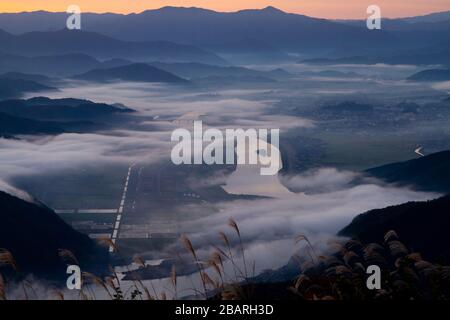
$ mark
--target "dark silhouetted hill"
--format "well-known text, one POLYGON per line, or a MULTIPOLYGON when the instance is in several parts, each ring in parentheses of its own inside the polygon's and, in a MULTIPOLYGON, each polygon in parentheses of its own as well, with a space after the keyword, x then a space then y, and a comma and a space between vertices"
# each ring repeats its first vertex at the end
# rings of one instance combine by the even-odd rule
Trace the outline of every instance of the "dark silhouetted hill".
POLYGON ((389 183, 392 183, 403 186, 409 186, 418 190, 434 192, 438 192, 450 194, 450 151, 443 151, 408 161, 390 164, 366 170, 365 173, 389 183))
POLYGON ((108 69, 98 69, 92 70, 86 73, 74 76, 75 79, 99 82, 126 81, 137 82, 144 82, 183 83, 187 83, 188 81, 168 72, 143 63, 134 64, 108 69))
POLYGON ((29 119, 20 117, 14 116, 0 112, 0 135, 3 136, 20 135, 53 134, 57 134, 65 132, 64 128, 59 124, 55 122, 34 120, 29 119))
POLYGON ((120 107, 115 105, 111 105, 103 103, 95 103, 91 101, 71 98, 57 99, 52 99, 44 97, 36 97, 26 100, 10 100, 0 101, 0 112, 6 113, 12 116, 22 117, 37 120, 64 120, 68 121, 75 120, 80 120, 93 119, 109 115, 134 112, 133 110, 125 107, 120 107))
POLYGON ((44 97, 38 97, 25 100, 8 100, 0 101, 0 135, 5 136, 23 135, 58 134, 66 132, 88 132, 103 128, 107 125, 101 122, 107 118, 109 123, 113 116, 118 115, 125 114, 135 111, 123 106, 97 103, 87 100, 67 98, 63 99, 51 99, 44 97))
MULTIPOLYGON (((53 211, 42 204, 28 202, 0 191, 0 247, 11 251, 17 263, 20 272, 47 276, 51 278, 66 278, 66 264, 58 255, 58 249, 68 249, 78 258, 82 268, 102 260, 102 252, 90 238, 76 231, 56 215, 53 211)), ((8 272, 7 267, 3 267, 2 271, 8 272)))
POLYGON ((424 202, 412 202, 380 209, 372 210, 366 213, 359 215, 347 226, 340 231, 339 235, 358 239, 364 243, 380 243, 384 242, 384 236, 389 230, 394 230, 406 245, 410 247, 413 251, 421 252, 425 259, 433 261, 450 261, 450 248, 448 245, 450 242, 450 196, 446 196, 438 199, 424 202))

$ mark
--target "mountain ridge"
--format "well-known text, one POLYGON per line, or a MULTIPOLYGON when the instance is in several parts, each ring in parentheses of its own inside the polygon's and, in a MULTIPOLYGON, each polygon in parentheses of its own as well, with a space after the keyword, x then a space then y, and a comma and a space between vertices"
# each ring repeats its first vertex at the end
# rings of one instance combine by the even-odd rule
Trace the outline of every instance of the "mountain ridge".
MULTIPOLYGON (((112 12, 95 12, 89 11, 82 13, 89 15, 118 16, 132 16, 150 12, 156 12, 178 10, 190 11, 195 10, 202 11, 206 13, 225 13, 230 14, 248 11, 270 11, 303 16, 318 19, 331 20, 329 19, 317 16, 312 16, 297 12, 289 12, 271 5, 261 8, 250 8, 231 11, 223 11, 204 8, 196 6, 191 6, 187 7, 183 6, 172 6, 168 5, 157 8, 145 9, 139 12, 124 13, 112 12)), ((438 11, 430 13, 422 14, 416 16, 398 17, 390 17, 385 19, 394 20, 401 20, 410 21, 414 20, 421 21, 437 21, 431 18, 439 17, 439 21, 448 20, 447 16, 450 16, 450 10, 445 10, 443 11, 438 11)), ((32 11, 10 12, 4 13, 0 13, 0 15, 6 15, 31 14, 39 13, 44 14, 60 14, 67 17, 68 13, 61 11, 34 10, 32 11)), ((361 19, 337 19, 340 21, 357 21, 361 19)))
MULTIPOLYGON (((407 29, 397 30, 368 30, 364 25, 319 18, 283 11, 271 6, 261 9, 246 9, 233 12, 222 12, 194 7, 164 7, 131 14, 83 13, 82 31, 99 33, 123 41, 143 42, 148 41, 166 41, 203 48, 221 55, 220 45, 236 43, 248 39, 265 42, 275 50, 279 50, 277 61, 290 61, 289 53, 314 54, 344 56, 362 54, 394 54, 400 51, 408 53, 412 49, 416 50, 433 46, 447 38, 446 33, 450 27, 450 19, 447 27, 446 21, 426 22, 409 23, 398 20, 389 21, 396 25, 407 25, 407 29)), ((0 15, 0 27, 15 34, 38 30, 40 31, 59 30, 64 27, 67 14, 60 13, 39 12, 35 13, 0 15)), ((228 45, 227 51, 233 49, 228 45)), ((252 61, 247 59, 241 63, 252 61)), ((231 61, 229 57, 224 58, 231 61)))
MULTIPOLYGON (((308 46, 320 47, 319 40, 336 43, 340 39, 334 39, 329 37, 330 32, 339 38, 347 34, 351 34, 368 45, 374 41, 389 40, 389 36, 382 33, 370 33, 366 30, 340 24, 324 19, 308 17, 304 15, 288 13, 272 7, 267 7, 263 9, 252 9, 233 12, 220 12, 195 8, 181 8, 168 7, 154 10, 147 10, 138 14, 123 15, 117 14, 107 16, 84 13, 82 30, 93 31, 118 39, 136 41, 153 41, 164 40, 179 43, 188 43, 194 45, 202 45, 215 42, 219 39, 225 42, 232 42, 238 37, 253 38, 260 39, 262 35, 269 37, 272 45, 278 46, 308 49, 308 46), (309 31, 313 27, 315 31, 315 37, 311 39, 309 31), (298 43, 304 41, 304 46, 298 43)), ((23 26, 27 24, 27 17, 33 27, 20 29, 20 31, 43 30, 51 30, 58 26, 63 27, 62 20, 68 14, 54 13, 43 13, 33 14, 29 14, 4 17, 0 16, 0 27, 16 34, 20 33, 12 26, 17 25, 23 26), (53 22, 53 28, 45 28, 37 24, 37 15, 44 15, 46 19, 54 15, 53 19, 60 22, 53 22), (14 17, 20 20, 20 23, 14 23, 14 17)))

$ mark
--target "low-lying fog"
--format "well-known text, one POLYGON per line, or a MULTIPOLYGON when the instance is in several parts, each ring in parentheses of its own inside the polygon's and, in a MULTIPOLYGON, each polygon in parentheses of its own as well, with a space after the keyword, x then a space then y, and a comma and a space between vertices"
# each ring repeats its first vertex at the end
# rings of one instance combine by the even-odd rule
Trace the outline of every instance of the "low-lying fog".
MULTIPOLYGON (((74 82, 57 92, 42 93, 41 95, 56 98, 70 97, 88 99, 96 102, 121 103, 138 111, 135 115, 127 116, 130 124, 112 131, 83 134, 63 134, 53 137, 44 137, 13 140, 0 139, 0 188, 11 191, 12 178, 46 172, 64 174, 65 169, 79 167, 86 164, 97 164, 117 162, 127 164, 137 162, 146 164, 170 161, 170 152, 173 145, 170 141, 171 131, 179 127, 191 127, 191 120, 201 119, 205 125, 220 128, 281 128, 281 135, 288 130, 305 130, 312 127, 320 129, 320 124, 305 118, 278 113, 273 109, 274 103, 285 97, 298 97, 298 106, 308 107, 317 100, 355 93, 361 91, 369 96, 384 92, 387 96, 416 91, 420 86, 390 79, 415 72, 416 67, 404 66, 394 68, 374 65, 378 77, 394 69, 392 76, 384 79, 360 81, 355 88, 350 85, 351 79, 344 85, 321 84, 316 80, 309 82, 304 79, 276 85, 274 89, 233 89, 209 91, 196 88, 129 83, 96 85, 74 82)), ((199 183, 234 184, 235 189, 228 187, 230 192, 252 194, 252 190, 276 190, 266 195, 275 197, 255 200, 241 200, 216 204, 219 209, 215 213, 191 222, 187 228, 192 231, 189 236, 202 258, 214 245, 220 245, 219 232, 226 231, 233 240, 232 230, 226 225, 230 216, 237 221, 244 241, 248 261, 255 261, 256 271, 284 266, 296 249, 293 238, 300 234, 306 234, 318 245, 348 224, 355 215, 374 208, 379 208, 414 200, 432 199, 438 195, 378 184, 366 180, 355 186, 350 183, 359 173, 338 170, 334 168, 318 168, 307 173, 264 179, 257 175, 248 174, 241 180, 237 177, 218 177, 217 181, 199 181, 199 183), (320 191, 313 194, 306 194, 301 191, 311 189, 320 191), (289 192, 287 188, 298 191, 298 193, 289 192)), ((433 89, 423 88, 419 90, 434 94, 433 89)), ((167 285, 163 282, 157 282, 156 286, 163 287, 167 285)), ((190 280, 186 280, 185 287, 192 287, 190 280)), ((435 90, 449 89, 443 84, 435 90)))

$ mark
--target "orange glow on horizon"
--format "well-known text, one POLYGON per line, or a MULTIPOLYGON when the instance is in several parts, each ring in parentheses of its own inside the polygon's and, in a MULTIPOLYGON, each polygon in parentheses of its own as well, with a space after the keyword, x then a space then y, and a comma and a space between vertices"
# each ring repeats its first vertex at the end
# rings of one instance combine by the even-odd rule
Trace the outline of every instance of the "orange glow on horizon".
POLYGON ((220 2, 216 0, 28 0, 24 1, 0 0, 0 12, 15 12, 45 10, 45 11, 64 12, 69 5, 75 4, 79 6, 83 12, 93 12, 138 13, 148 9, 155 9, 166 6, 189 7, 198 7, 227 12, 251 8, 263 8, 267 6, 273 6, 287 12, 297 13, 315 17, 339 19, 347 18, 354 19, 367 18, 366 9, 371 3, 380 6, 384 17, 406 17, 450 10, 450 0, 349 0, 345 1, 341 0, 241 0, 225 0, 220 2))

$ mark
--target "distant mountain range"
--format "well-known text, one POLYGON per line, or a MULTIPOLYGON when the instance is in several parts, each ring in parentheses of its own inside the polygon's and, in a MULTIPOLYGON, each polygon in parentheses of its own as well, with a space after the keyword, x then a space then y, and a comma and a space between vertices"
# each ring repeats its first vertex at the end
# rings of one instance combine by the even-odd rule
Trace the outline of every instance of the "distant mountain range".
MULTIPOLYGON (((16 260, 19 271, 23 274, 30 273, 47 277, 62 279, 66 277, 66 263, 58 254, 58 249, 64 249, 69 250, 76 256, 84 271, 88 271, 90 266, 106 259, 100 248, 88 237, 76 231, 59 218, 53 211, 42 204, 37 202, 33 203, 18 198, 4 192, 0 191, 0 248, 4 248, 10 251, 16 260)), ((14 273, 7 267, 0 267, 1 272, 14 273)))
MULTIPOLYGON (((137 14, 131 14, 127 15, 111 13, 83 13, 83 17, 82 28, 95 31, 101 31, 100 28, 104 29, 112 25, 117 24, 115 29, 110 31, 113 34, 117 34, 120 27, 119 23, 136 19, 135 24, 146 25, 157 25, 163 23, 160 19, 174 17, 172 21, 192 19, 191 21, 199 17, 203 20, 219 17, 222 20, 230 20, 235 17, 268 14, 275 14, 283 11, 273 7, 267 7, 263 9, 252 9, 229 13, 225 13, 193 7, 189 8, 177 7, 164 7, 159 9, 145 11, 137 14), (144 18, 158 18, 159 21, 149 22, 144 18)), ((4 13, 0 14, 0 28, 16 34, 34 31, 50 31, 61 30, 61 26, 65 26, 68 14, 64 12, 54 13, 56 12, 37 11, 33 12, 11 13, 4 13)), ((419 16, 392 19, 384 18, 382 23, 396 23, 400 25, 412 25, 414 24, 444 22, 450 20, 450 11, 445 11, 419 16)), ((365 27, 365 20, 333 20, 342 23, 359 23, 365 27)), ((139 33, 134 36, 134 40, 141 40, 147 37, 139 33)), ((299 14, 284 13, 285 15, 303 16, 299 14)), ((313 19, 322 20, 324 19, 310 17, 313 19)), ((391 24, 386 24, 387 28, 391 24)))
MULTIPOLYGON (((409 28, 399 31, 390 29, 378 31, 370 31, 363 25, 355 25, 334 21, 309 17, 303 15, 287 13, 273 7, 244 10, 228 13, 196 8, 166 7, 154 10, 148 10, 138 14, 103 14, 83 13, 82 30, 96 32, 125 41, 168 41, 189 44, 211 49, 219 53, 246 52, 260 52, 266 54, 286 54, 286 52, 331 52, 343 54, 369 53, 376 49, 380 52, 395 52, 400 49, 405 50, 425 47, 447 40, 447 21, 443 12, 438 18, 420 19, 416 21, 412 18, 406 22, 399 19, 399 24, 408 24, 409 28)), ((0 14, 0 28, 16 34, 33 31, 54 31, 64 28, 67 17, 66 13, 39 12, 8 14, 0 14)), ((42 36, 37 32, 24 37, 38 39, 42 36)), ((100 43, 91 49, 91 54, 100 47, 100 43)), ((137 49, 133 45, 129 45, 131 53, 137 49)), ((110 52, 110 46, 106 46, 110 52)))
POLYGON ((340 231, 339 235, 358 239, 364 243, 383 243, 385 234, 390 230, 394 230, 405 244, 417 252, 420 252, 425 260, 450 262, 450 248, 448 245, 450 242, 450 217, 449 213, 450 205, 450 196, 446 196, 435 200, 423 202, 412 202, 380 209, 372 210, 366 213, 359 215, 347 226, 340 231))
POLYGON ((19 35, 14 35, 0 30, 0 43, 2 43, 1 52, 9 54, 27 56, 37 56, 60 55, 80 53, 88 55, 100 59, 123 58, 131 59, 139 61, 156 61, 199 62, 217 64, 226 64, 226 61, 215 54, 191 45, 186 45, 165 41, 154 41, 136 42, 119 40, 97 33, 84 31, 63 29, 64 25, 57 31, 43 32, 35 31, 19 35))
POLYGON ((83 13, 82 31, 63 30, 68 15, 64 13, 37 12, 0 14, 0 29, 7 30, 0 33, 3 52, 19 55, 55 55, 81 53, 100 59, 124 58, 142 62, 158 61, 169 62, 196 62, 219 65, 226 64, 226 60, 236 64, 256 64, 295 61, 300 56, 332 58, 363 56, 381 63, 410 63, 433 64, 445 62, 449 65, 450 42, 448 36, 450 29, 450 13, 445 12, 423 17, 414 17, 406 19, 384 19, 382 30, 368 30, 364 21, 335 21, 288 13, 272 7, 231 12, 219 12, 198 8, 166 7, 154 10, 148 10, 138 14, 105 14, 83 13))
POLYGON ((445 193, 450 195, 450 151, 443 151, 408 161, 390 164, 367 170, 365 173, 389 183, 393 183, 402 186, 409 186, 418 190, 445 193))
POLYGON ((412 76, 408 77, 408 80, 417 81, 427 82, 438 81, 450 81, 450 69, 431 69, 429 70, 424 70, 414 74, 412 76))
MULTIPOLYGON (((229 13, 218 12, 199 8, 164 7, 156 10, 148 10, 138 14, 123 15, 119 14, 95 14, 87 13, 83 14, 82 30, 98 32, 118 39, 136 41, 170 41, 179 43, 206 44, 232 43, 244 39, 254 39, 276 46, 280 45, 292 48, 317 44, 321 41, 336 42, 336 38, 326 37, 332 29, 335 35, 342 36, 352 34, 356 36, 370 35, 369 33, 322 19, 311 18, 306 16, 286 13, 273 7, 245 10, 229 13), (311 30, 315 31, 312 38, 311 30)), ((65 27, 66 13, 51 13, 39 11, 34 13, 18 14, 0 14, 0 28, 15 33, 20 33, 39 30, 40 31, 59 30, 65 27)), ((361 45, 371 40, 367 39, 361 45)))
POLYGON ((77 75, 73 77, 74 79, 101 82, 125 81, 138 82, 148 82, 152 83, 156 82, 167 83, 188 83, 188 81, 173 74, 150 65, 143 63, 138 63, 107 69, 97 69, 89 71, 83 74, 77 75))

